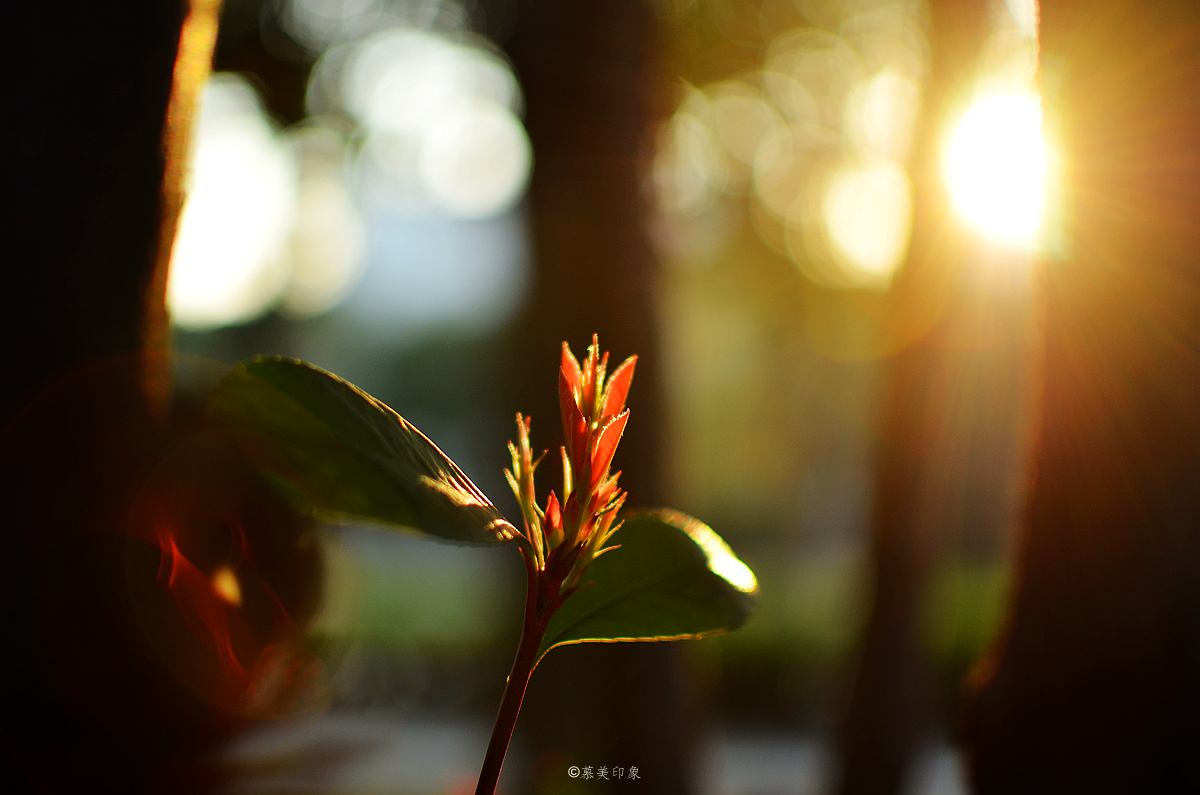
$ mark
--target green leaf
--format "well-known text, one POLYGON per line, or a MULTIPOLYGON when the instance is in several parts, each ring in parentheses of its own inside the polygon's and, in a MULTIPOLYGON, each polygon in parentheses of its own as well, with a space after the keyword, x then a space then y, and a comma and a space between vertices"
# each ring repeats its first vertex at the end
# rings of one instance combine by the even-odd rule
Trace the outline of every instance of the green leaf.
POLYGON ((299 508, 325 521, 363 520, 401 527, 459 541, 496 544, 510 540, 516 531, 461 470, 418 430, 383 403, 336 376, 303 362, 275 357, 262 357, 240 364, 219 386, 209 400, 209 416, 230 432, 268 480, 299 508))
POLYGON ((659 510, 628 515, 610 542, 621 546, 600 556, 585 570, 583 586, 552 616, 539 651, 539 659, 556 646, 587 642, 656 641, 696 638, 731 630, 746 622, 754 608, 758 590, 755 577, 713 530, 698 520, 677 511, 659 510))

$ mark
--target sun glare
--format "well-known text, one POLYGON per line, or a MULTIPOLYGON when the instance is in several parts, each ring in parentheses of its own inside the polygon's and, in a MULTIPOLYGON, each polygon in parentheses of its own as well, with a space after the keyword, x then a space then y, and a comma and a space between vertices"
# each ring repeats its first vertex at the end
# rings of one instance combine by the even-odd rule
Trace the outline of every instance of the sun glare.
POLYGON ((1041 109, 1036 96, 1011 94, 984 96, 968 109, 954 132, 946 163, 948 180, 954 205, 969 223, 997 242, 1019 247, 1032 247, 1040 224, 1046 156, 1041 129, 1041 109))

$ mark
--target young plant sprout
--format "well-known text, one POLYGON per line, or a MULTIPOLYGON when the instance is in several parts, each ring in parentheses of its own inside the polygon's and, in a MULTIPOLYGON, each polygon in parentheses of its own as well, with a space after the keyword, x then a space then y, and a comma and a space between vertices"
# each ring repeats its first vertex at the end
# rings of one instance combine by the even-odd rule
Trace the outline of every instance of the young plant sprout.
POLYGON ((527 570, 527 591, 522 633, 479 778, 476 795, 494 794, 531 673, 542 657, 556 646, 584 642, 659 641, 701 637, 737 628, 751 615, 757 596, 756 578, 715 532, 694 518, 666 509, 619 514, 627 498, 610 466, 629 417, 625 404, 637 360, 631 356, 609 375, 595 337, 581 366, 564 342, 559 373, 559 393, 563 434, 561 491, 550 491, 542 509, 536 495, 534 473, 543 456, 533 457, 529 419, 517 414, 517 444, 509 444, 513 467, 505 473, 521 507, 524 532, 519 531, 430 440, 386 405, 338 377, 300 361, 261 357, 241 365, 222 382, 210 400, 209 417, 259 466, 266 481, 303 510, 326 522, 363 521, 453 540, 485 544, 517 542, 527 570))
POLYGON ((597 340, 594 336, 582 369, 564 341, 559 376, 559 397, 565 444, 562 448, 562 502, 551 490, 544 511, 537 505, 533 473, 544 455, 533 461, 529 437, 530 419, 517 415, 518 445, 509 444, 513 468, 506 471, 507 479, 521 506, 525 531, 518 539, 527 570, 527 593, 522 637, 504 693, 476 791, 477 795, 493 794, 528 682, 551 617, 576 590, 587 567, 599 556, 618 547, 604 545, 621 525, 615 518, 627 495, 616 485, 620 472, 609 475, 611 462, 629 417, 625 404, 637 357, 629 357, 606 381, 607 352, 599 357, 597 340))

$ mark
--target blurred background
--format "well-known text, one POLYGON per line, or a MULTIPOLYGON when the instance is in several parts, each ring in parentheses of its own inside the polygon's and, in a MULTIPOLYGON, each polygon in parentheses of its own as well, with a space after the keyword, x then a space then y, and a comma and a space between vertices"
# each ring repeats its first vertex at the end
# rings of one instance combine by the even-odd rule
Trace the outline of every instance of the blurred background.
POLYGON ((5 267, 0 268, 0 539, 0 771, 26 791, 155 793, 470 793, 516 641, 521 569, 514 549, 471 550, 358 527, 322 527, 288 507, 203 413, 206 390, 235 362, 258 352, 299 356, 344 375, 392 404, 448 451, 509 516, 516 512, 500 475, 516 411, 532 415, 535 447, 559 445, 554 368, 564 339, 581 353, 595 332, 616 358, 639 354, 630 425, 617 460, 632 506, 675 506, 713 525, 760 575, 762 607, 745 629, 690 643, 579 645, 550 654, 534 675, 501 786, 504 794, 613 793, 637 786, 660 795, 968 793, 983 795, 1200 791, 1200 189, 1200 20, 1189 0, 1002 2, 998 0, 263 0, 0 3, 0 69, 10 93, 3 137, 5 267))
MULTIPOLYGON (((1056 250, 1053 147, 1043 144, 1034 0, 931 4, 920 0, 661 0, 647 3, 491 0, 224 0, 212 77, 203 88, 167 293, 183 389, 208 360, 232 363, 258 353, 293 355, 342 375, 388 403, 438 443, 509 516, 517 514, 501 475, 515 411, 532 413, 535 447, 557 446, 555 368, 562 339, 580 354, 594 331, 614 357, 641 356, 621 460, 631 504, 676 506, 715 527, 760 577, 761 607, 746 628, 723 637, 656 648, 559 649, 537 672, 501 786, 508 795, 642 790, 722 795, 853 792, 854 773, 884 754, 906 795, 968 793, 957 733, 962 681, 999 630, 1029 453, 1032 258, 1056 250), (642 781, 594 782, 568 777, 570 765, 638 769, 642 781), (863 711, 890 716, 886 733, 875 732, 863 711)), ((253 731, 221 752, 235 792, 471 793, 518 634, 523 574, 514 549, 466 550, 348 526, 323 530, 324 596, 309 629, 326 669, 329 707, 321 716, 253 731)))

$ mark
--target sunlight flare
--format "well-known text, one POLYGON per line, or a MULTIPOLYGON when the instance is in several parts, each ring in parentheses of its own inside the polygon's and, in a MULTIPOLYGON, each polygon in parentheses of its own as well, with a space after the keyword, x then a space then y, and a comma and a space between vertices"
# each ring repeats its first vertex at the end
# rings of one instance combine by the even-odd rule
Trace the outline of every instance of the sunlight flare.
POLYGON ((967 222, 991 239, 1007 245, 1024 248, 1033 247, 1040 226, 1046 166, 1046 151, 1041 129, 1041 109, 1038 97, 1024 94, 993 94, 978 99, 967 111, 955 129, 946 160, 947 177, 954 206, 967 222))

